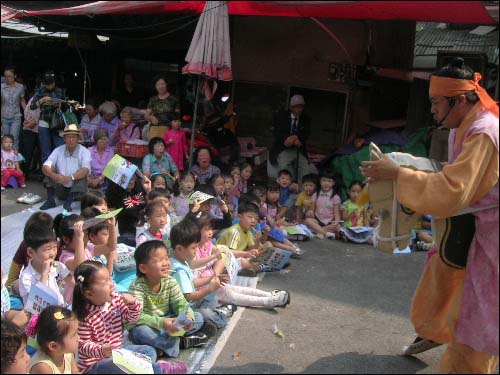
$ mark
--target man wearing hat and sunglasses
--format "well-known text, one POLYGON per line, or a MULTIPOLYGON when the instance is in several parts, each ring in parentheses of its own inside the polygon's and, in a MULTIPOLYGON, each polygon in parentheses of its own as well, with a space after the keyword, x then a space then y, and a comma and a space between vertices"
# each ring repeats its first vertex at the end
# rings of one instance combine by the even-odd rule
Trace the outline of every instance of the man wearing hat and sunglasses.
POLYGON ((67 211, 72 211, 71 205, 72 201, 88 191, 87 177, 90 170, 91 155, 88 149, 78 143, 80 135, 78 127, 74 124, 70 124, 64 128, 60 135, 64 140, 65 144, 54 149, 43 165, 42 170, 46 177, 47 201, 39 208, 42 210, 50 209, 56 206, 55 196, 64 201, 63 207, 67 211))
POLYGON ((45 72, 43 76, 42 87, 37 90, 31 100, 31 110, 40 109, 40 116, 38 126, 39 142, 41 154, 41 163, 43 164, 47 159, 53 148, 61 145, 64 143, 58 133, 50 129, 50 125, 55 111, 60 107, 61 103, 65 98, 62 90, 56 86, 54 71, 50 70, 45 72))

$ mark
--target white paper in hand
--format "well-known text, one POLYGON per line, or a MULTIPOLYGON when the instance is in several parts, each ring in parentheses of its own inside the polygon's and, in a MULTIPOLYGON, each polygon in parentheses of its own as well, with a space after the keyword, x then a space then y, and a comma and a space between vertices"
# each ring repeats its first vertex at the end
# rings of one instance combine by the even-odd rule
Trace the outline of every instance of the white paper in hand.
POLYGON ((129 374, 154 374, 152 363, 150 358, 142 354, 125 349, 112 349, 112 357, 113 363, 119 367, 120 369, 129 374))

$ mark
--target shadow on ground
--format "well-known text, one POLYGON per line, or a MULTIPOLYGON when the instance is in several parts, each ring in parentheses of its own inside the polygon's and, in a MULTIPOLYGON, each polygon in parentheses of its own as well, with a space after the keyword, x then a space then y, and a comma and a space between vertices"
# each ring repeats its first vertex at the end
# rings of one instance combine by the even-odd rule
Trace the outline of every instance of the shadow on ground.
POLYGON ((302 373, 306 374, 311 373, 350 373, 357 374, 380 373, 405 374, 415 374, 429 365, 414 357, 406 357, 390 355, 362 354, 355 352, 348 352, 333 356, 321 358, 307 367, 302 373))

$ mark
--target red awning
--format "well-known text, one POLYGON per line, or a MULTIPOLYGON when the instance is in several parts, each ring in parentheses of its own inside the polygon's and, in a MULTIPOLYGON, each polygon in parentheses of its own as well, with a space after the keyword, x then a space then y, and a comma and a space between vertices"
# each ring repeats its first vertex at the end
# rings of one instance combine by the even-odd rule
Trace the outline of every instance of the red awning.
MULTIPOLYGON (((485 24, 493 24, 498 22, 498 2, 488 5, 481 1, 229 1, 229 15, 258 16, 313 17, 377 20, 409 20, 454 23, 485 24)), ((25 16, 62 15, 115 14, 146 13, 173 12, 182 12, 198 14, 202 12, 206 1, 99 1, 75 7, 45 10, 27 11, 20 10, 18 12, 2 5, 2 21, 11 18, 17 18, 25 16)))

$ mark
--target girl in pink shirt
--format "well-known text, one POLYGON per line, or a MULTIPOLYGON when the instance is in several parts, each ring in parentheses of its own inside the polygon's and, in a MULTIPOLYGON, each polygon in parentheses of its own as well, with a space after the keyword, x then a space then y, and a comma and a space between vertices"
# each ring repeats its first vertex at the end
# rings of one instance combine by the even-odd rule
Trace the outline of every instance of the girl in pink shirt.
POLYGON ((335 189, 336 181, 333 172, 325 170, 320 176, 320 191, 315 193, 313 197, 314 203, 311 208, 306 214, 306 218, 305 223, 309 228, 317 233, 317 237, 322 239, 325 238, 334 239, 340 228, 340 224, 341 216, 340 212, 341 200, 335 189))
POLYGON ((171 156, 180 171, 184 171, 184 160, 189 157, 189 149, 187 141, 186 134, 181 128, 181 119, 180 115, 176 114, 172 116, 171 124, 171 128, 166 130, 163 137, 166 144, 166 150, 171 156))

